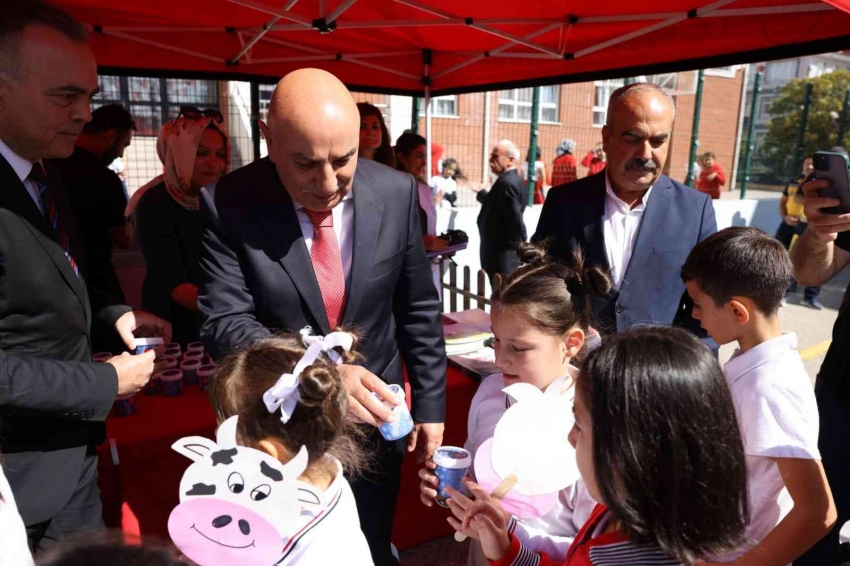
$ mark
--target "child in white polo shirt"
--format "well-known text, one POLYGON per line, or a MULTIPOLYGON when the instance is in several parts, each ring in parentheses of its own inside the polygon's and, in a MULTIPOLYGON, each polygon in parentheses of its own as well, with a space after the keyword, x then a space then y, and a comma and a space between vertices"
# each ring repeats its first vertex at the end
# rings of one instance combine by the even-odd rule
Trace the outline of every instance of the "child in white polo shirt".
POLYGON ((721 231, 700 243, 692 251, 682 269, 682 278, 694 303, 693 316, 715 341, 723 345, 737 340, 739 348, 724 368, 735 406, 747 458, 750 523, 746 533, 750 543, 735 554, 716 558, 719 563, 735 561, 736 565, 782 566, 792 562, 829 532, 836 519, 836 512, 830 489, 823 470, 818 449, 818 413, 812 385, 796 348, 797 340, 795 333, 782 333, 777 312, 791 277, 792 266, 787 253, 779 242, 756 229, 736 227, 721 231))

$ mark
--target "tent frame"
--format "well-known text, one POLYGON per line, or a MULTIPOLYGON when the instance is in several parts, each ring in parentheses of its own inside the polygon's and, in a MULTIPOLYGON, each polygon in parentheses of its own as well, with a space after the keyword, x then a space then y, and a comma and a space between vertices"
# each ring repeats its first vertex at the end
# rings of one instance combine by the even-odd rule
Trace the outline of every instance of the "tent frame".
MULTIPOLYGON (((802 4, 757 8, 723 9, 737 0, 718 0, 687 12, 678 12, 587 17, 570 14, 554 19, 537 18, 518 19, 465 17, 435 8, 420 0, 392 0, 398 3, 434 16, 432 20, 337 21, 357 0, 344 0, 330 14, 326 13, 325 0, 320 0, 317 18, 311 21, 290 11, 299 0, 289 0, 283 8, 277 9, 253 0, 227 0, 231 3, 272 16, 262 27, 227 28, 195 26, 115 26, 89 25, 94 32, 236 68, 273 63, 306 63, 322 61, 342 61, 420 82, 423 86, 421 91, 384 89, 391 94, 437 96, 520 86, 533 86, 579 82, 593 78, 618 77, 636 74, 702 68, 698 61, 730 61, 734 64, 781 57, 787 46, 738 53, 598 72, 546 77, 539 79, 458 88, 440 89, 433 83, 446 76, 490 57, 503 57, 526 59, 577 59, 671 26, 688 19, 722 17, 727 18, 834 11, 839 10, 828 4, 802 4), (434 74, 432 61, 435 54, 458 55, 458 52, 435 52, 431 50, 363 53, 335 53, 269 36, 269 32, 316 31, 322 35, 340 29, 361 29, 385 27, 420 27, 424 26, 465 26, 504 39, 506 43, 489 51, 460 53, 469 58, 434 74), (559 51, 535 42, 535 38, 565 25, 568 31, 576 25, 615 22, 643 22, 655 22, 634 31, 573 52, 559 51), (148 33, 219 33, 223 31, 237 34, 241 48, 229 59, 171 45, 138 35, 148 33), (423 58, 422 75, 418 76, 370 60, 421 54, 423 58), (250 51, 262 41, 304 52, 306 54, 286 57, 253 58, 250 51), (520 37, 491 26, 508 23, 543 26, 537 30, 520 37), (518 45, 533 49, 535 53, 505 52, 518 45), (281 19, 292 23, 280 24, 281 19)), ((798 44, 793 54, 825 52, 824 45, 850 47, 850 35, 798 44)), ((369 86, 357 90, 381 91, 369 86)), ((181 74, 162 70, 173 77, 181 74)), ((263 80, 260 76, 250 75, 255 80, 263 80)), ((223 74, 203 73, 209 77, 223 74)), ((231 78, 240 75, 224 73, 231 78)))

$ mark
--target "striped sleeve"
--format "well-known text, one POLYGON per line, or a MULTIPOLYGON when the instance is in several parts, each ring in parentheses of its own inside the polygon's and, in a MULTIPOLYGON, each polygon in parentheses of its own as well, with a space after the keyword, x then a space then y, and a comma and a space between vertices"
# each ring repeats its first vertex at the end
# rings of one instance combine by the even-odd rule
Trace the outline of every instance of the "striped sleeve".
POLYGON ((553 566, 564 565, 564 562, 554 562, 545 554, 538 554, 526 547, 513 535, 509 535, 510 539, 510 546, 504 557, 497 561, 489 561, 492 566, 553 566))
POLYGON ((624 542, 591 547, 589 553, 590 563, 594 566, 627 566, 636 564, 658 566, 681 566, 680 562, 665 555, 657 545, 636 544, 626 541, 624 542))

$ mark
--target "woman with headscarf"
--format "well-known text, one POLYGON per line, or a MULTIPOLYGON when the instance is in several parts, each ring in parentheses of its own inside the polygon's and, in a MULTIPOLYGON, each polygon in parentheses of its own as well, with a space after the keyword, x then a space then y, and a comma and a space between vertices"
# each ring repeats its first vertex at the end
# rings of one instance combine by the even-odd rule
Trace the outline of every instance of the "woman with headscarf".
POLYGON ((157 153, 164 166, 164 172, 136 192, 128 205, 125 215, 129 217, 135 212, 137 230, 146 264, 146 272, 142 288, 142 308, 171 322, 174 341, 184 344, 198 340, 200 321, 197 304, 198 288, 201 276, 199 263, 204 219, 199 210, 200 189, 215 183, 228 169, 230 152, 228 136, 222 124, 223 119, 219 111, 183 107, 180 116, 164 125, 157 140, 157 153))
POLYGON ((390 167, 396 167, 395 154, 383 116, 379 109, 371 104, 362 102, 356 104, 360 114, 360 139, 358 157, 374 160, 390 167))
POLYGON ((552 186, 557 186, 572 182, 577 180, 576 161, 573 155, 576 147, 576 141, 569 139, 565 139, 561 141, 556 150, 557 156, 553 162, 553 171, 551 177, 551 182, 552 186))

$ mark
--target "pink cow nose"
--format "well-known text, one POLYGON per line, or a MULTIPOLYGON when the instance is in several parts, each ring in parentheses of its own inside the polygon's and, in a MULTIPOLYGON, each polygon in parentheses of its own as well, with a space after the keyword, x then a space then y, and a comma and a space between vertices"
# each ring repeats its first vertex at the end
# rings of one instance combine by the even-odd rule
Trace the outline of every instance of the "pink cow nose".
MULTIPOLYGON (((216 528, 220 528, 224 527, 228 525, 232 522, 232 517, 228 515, 222 515, 215 518, 212 522, 212 526, 216 528)), ((238 524, 239 528, 243 535, 249 535, 251 531, 249 522, 243 519, 239 519, 238 524)))

